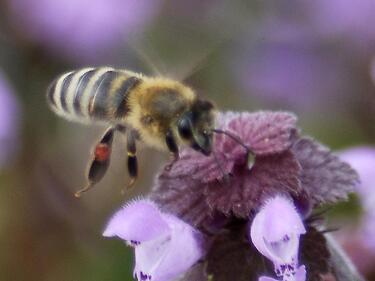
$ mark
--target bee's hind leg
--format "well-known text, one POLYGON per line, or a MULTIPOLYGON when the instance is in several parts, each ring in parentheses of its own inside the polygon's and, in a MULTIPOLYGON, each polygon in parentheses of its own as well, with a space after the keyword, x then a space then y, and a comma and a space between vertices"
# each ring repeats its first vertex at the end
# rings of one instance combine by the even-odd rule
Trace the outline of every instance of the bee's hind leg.
POLYGON ((128 172, 130 179, 130 180, 126 188, 126 189, 130 189, 135 183, 138 175, 138 165, 136 153, 136 142, 138 135, 136 131, 129 131, 127 135, 127 162, 128 172))
POLYGON ((89 190, 104 177, 109 165, 112 145, 114 133, 118 128, 114 127, 109 127, 106 131, 102 137, 96 145, 93 154, 93 158, 90 163, 87 175, 88 183, 86 187, 82 189, 77 191, 75 194, 76 197, 80 197, 82 193, 89 190))

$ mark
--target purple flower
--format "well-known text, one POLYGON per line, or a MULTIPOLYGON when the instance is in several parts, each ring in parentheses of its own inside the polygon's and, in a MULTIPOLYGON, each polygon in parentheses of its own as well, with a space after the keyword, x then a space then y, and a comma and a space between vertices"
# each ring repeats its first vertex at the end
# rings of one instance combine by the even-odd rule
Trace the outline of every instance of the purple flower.
POLYGON ((206 281, 212 279, 216 281, 244 280, 275 281, 336 280, 342 280, 340 276, 356 276, 349 280, 361 280, 346 260, 337 262, 337 254, 321 229, 320 221, 310 215, 311 208, 345 199, 357 181, 357 174, 344 162, 330 152, 327 148, 310 138, 300 136, 295 115, 285 112, 273 112, 263 111, 254 113, 221 113, 216 126, 227 133, 216 135, 212 155, 205 156, 188 148, 182 149, 179 159, 169 164, 159 175, 149 200, 141 200, 131 203, 116 213, 109 223, 103 235, 120 237, 135 248, 136 263, 134 273, 138 280, 168 281, 181 276, 181 281, 206 281), (349 268, 345 273, 342 269, 349 268))
POLYGON ((262 111, 253 113, 221 113, 216 124, 217 128, 225 131, 241 141, 235 141, 230 137, 220 134, 215 136, 212 156, 205 156, 188 148, 181 149, 180 158, 167 169, 163 169, 157 178, 154 188, 150 196, 164 211, 175 215, 207 234, 207 253, 204 258, 204 265, 185 275, 184 281, 202 281, 212 277, 216 281, 235 280, 239 281, 258 280, 261 275, 263 281, 276 273, 284 281, 321 280, 329 276, 337 277, 334 271, 332 256, 323 233, 319 231, 319 221, 310 218, 311 209, 329 203, 345 200, 357 182, 357 175, 350 166, 331 153, 329 149, 310 138, 301 136, 297 127, 295 115, 287 112, 276 112, 262 111), (255 246, 248 242, 249 234, 248 226, 253 222, 255 237, 255 246))
POLYGON ((172 215, 160 212, 158 208, 152 201, 146 200, 138 200, 130 203, 118 211, 109 222, 103 234, 104 236, 109 237, 117 236, 122 239, 135 248, 135 253, 136 263, 134 271, 135 277, 140 281, 148 280, 152 281, 165 281, 172 280, 186 271, 202 257, 204 253, 201 246, 202 238, 201 234, 188 224, 184 222, 180 219, 172 215))
MULTIPOLYGON (((275 192, 279 192, 281 186, 287 187, 285 192, 298 193, 300 189, 297 177, 300 171, 300 167, 291 153, 287 150, 292 144, 292 136, 296 130, 295 126, 296 120, 294 115, 283 112, 264 112, 254 113, 235 113, 229 112, 221 115, 218 121, 219 127, 235 134, 250 148, 255 157, 255 163, 250 169, 246 150, 236 142, 224 135, 218 135, 215 139, 214 156, 206 157, 189 149, 185 149, 181 152, 180 159, 165 176, 178 180, 178 185, 189 184, 185 181, 198 181, 205 196, 208 206, 219 211, 224 214, 228 215, 232 212, 239 217, 247 217, 256 204, 275 192)), ((165 184, 163 175, 161 185, 165 184)))
POLYGON ((0 71, 0 142, 3 148, 7 149, 1 149, 0 154, 0 167, 4 166, 16 152, 19 140, 18 141, 19 119, 19 111, 20 113, 18 102, 9 84, 4 77, 0 71))
POLYGON ((149 1, 141 0, 137 1, 121 0, 59 0, 55 1, 43 0, 13 0, 9 2, 12 13, 12 19, 14 23, 21 32, 30 39, 51 51, 59 53, 72 58, 86 61, 96 59, 101 56, 110 54, 112 50, 128 39, 129 35, 142 29, 144 25, 150 21, 156 13, 159 1, 149 1))
MULTIPOLYGON (((253 243, 259 252, 273 262, 276 275, 284 281, 305 281, 306 277, 306 271, 304 266, 299 266, 298 259, 300 236, 307 232, 300 216, 297 212, 291 201, 281 196, 270 198, 256 215, 252 223, 250 231, 250 236, 253 243)), ((267 281, 276 279, 266 277, 261 277, 258 281, 267 281)))
POLYGON ((375 194, 374 190, 375 186, 375 176, 374 172, 375 162, 375 147, 365 146, 360 147, 354 147, 340 152, 340 158, 345 161, 349 163, 359 173, 360 183, 357 187, 356 191, 358 192, 362 200, 368 200, 374 202, 375 198, 375 194))
POLYGON ((170 212, 183 216, 185 220, 198 227, 210 227, 217 224, 217 218, 228 217, 247 218, 258 210, 267 199, 279 194, 294 200, 300 212, 308 214, 311 208, 326 203, 331 203, 347 198, 347 193, 351 191, 357 180, 357 175, 347 164, 341 161, 325 147, 310 138, 300 137, 296 125, 296 117, 292 114, 285 112, 274 112, 265 111, 252 113, 222 113, 216 126, 235 135, 252 151, 250 157, 255 159, 249 167, 246 150, 236 142, 224 135, 216 135, 214 142, 213 155, 207 157, 188 148, 182 150, 179 161, 175 162, 170 170, 163 170, 157 180, 151 198, 159 203, 162 208, 170 212))
POLYGON ((351 164, 359 173, 361 183, 357 187, 357 192, 363 205, 364 213, 360 230, 362 238, 366 241, 366 245, 375 253, 375 179, 374 169, 375 165, 375 147, 371 147, 355 147, 341 152, 340 155, 341 159, 351 164))

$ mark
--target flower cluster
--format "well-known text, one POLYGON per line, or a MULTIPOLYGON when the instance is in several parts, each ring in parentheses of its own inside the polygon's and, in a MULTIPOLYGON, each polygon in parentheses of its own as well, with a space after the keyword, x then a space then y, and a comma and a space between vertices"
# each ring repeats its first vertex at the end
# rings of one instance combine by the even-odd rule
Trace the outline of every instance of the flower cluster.
POLYGON ((135 247, 136 257, 135 276, 140 280, 168 281, 182 275, 182 280, 207 280, 224 281, 228 280, 289 281, 338 280, 330 251, 318 220, 312 217, 312 210, 324 204, 345 200, 358 181, 357 173, 347 164, 331 153, 327 148, 310 138, 301 136, 296 124, 297 120, 294 115, 286 112, 264 112, 251 113, 224 113, 219 115, 217 127, 237 137, 244 145, 223 134, 216 134, 212 156, 205 156, 189 148, 184 148, 180 153, 180 159, 159 174, 148 200, 130 204, 115 215, 105 231, 104 236, 119 236, 135 247))

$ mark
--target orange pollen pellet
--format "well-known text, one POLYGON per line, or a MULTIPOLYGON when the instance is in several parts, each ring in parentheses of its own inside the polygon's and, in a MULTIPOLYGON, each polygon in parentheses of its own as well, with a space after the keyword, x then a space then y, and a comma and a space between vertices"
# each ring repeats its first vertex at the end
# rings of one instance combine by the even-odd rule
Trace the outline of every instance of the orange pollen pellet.
POLYGON ((110 149, 108 145, 106 144, 98 144, 95 149, 94 154, 96 160, 101 162, 106 161, 109 159, 110 153, 110 149))

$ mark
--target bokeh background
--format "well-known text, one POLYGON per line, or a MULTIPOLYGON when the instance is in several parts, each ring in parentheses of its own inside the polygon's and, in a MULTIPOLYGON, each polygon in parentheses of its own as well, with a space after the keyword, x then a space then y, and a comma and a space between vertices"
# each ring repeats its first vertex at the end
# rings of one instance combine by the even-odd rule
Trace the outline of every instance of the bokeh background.
POLYGON ((328 225, 340 230, 334 232, 368 280, 375 280, 375 4, 374 0, 254 1, 236 1, 108 0, 0 0, 0 280, 57 281, 132 280, 133 253, 120 241, 104 239, 101 234, 110 215, 130 198, 144 195, 151 188, 154 176, 168 155, 139 147, 141 175, 135 189, 123 197, 120 192, 127 182, 124 141, 117 135, 114 146, 113 161, 105 178, 96 188, 78 200, 72 194, 86 183, 84 175, 92 146, 105 128, 71 123, 56 116, 49 110, 45 100, 46 89, 54 77, 63 72, 84 66, 109 65, 141 72, 150 75, 165 75, 184 81, 205 97, 214 100, 221 110, 252 111, 261 109, 290 110, 298 114, 303 133, 313 136, 334 149, 341 156, 358 168, 362 178, 357 195, 353 195, 348 203, 327 208, 328 225))

